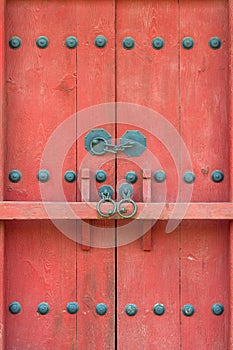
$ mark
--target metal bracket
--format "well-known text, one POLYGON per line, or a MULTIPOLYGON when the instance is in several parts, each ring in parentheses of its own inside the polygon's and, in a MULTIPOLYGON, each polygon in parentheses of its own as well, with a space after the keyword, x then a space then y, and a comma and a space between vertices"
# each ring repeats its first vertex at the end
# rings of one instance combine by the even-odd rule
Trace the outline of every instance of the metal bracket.
POLYGON ((134 157, 139 156, 143 153, 146 148, 146 139, 142 133, 137 130, 130 130, 125 133, 120 140, 120 145, 115 145, 111 143, 111 135, 103 129, 93 129, 86 135, 84 141, 85 148, 91 155, 101 156, 107 153, 111 153, 115 154, 120 151, 124 152, 128 157, 134 157))
POLYGON ((126 148, 122 151, 129 157, 136 157, 141 155, 145 150, 147 146, 146 142, 146 138, 140 131, 136 130, 129 130, 125 132, 125 134, 121 137, 120 142, 120 144, 124 145, 127 142, 133 142, 134 144, 134 146, 130 148, 126 148))
POLYGON ((111 143, 111 136, 106 130, 102 129, 93 129, 85 136, 84 141, 85 149, 91 154, 100 156, 105 154, 106 152, 105 148, 107 143, 111 143))
POLYGON ((118 214, 122 217, 126 219, 132 218, 136 213, 137 211, 137 204, 130 198, 133 194, 134 193, 133 188, 130 184, 124 184, 120 187, 119 191, 122 198, 123 199, 119 201, 117 207, 118 214), (132 211, 131 209, 129 214, 128 211, 128 210, 122 205, 129 203, 130 203, 132 207, 132 211))

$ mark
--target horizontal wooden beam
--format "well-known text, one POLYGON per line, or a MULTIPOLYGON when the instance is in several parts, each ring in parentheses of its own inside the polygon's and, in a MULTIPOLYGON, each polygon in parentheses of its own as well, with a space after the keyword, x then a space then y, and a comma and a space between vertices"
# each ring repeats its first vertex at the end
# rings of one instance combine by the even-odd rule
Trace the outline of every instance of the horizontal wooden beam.
MULTIPOLYGON (((97 203, 77 202, 67 202, 63 203, 59 202, 16 202, 4 201, 0 203, 0 220, 25 220, 48 219, 101 219, 102 217, 97 213, 96 206, 97 203)), ((138 209, 134 219, 147 220, 152 220, 157 219, 161 220, 178 219, 189 219, 202 220, 206 219, 229 220, 233 220, 233 202, 209 203, 197 203, 137 203, 138 209)), ((110 219, 122 219, 117 213, 110 219)), ((130 205, 125 205, 126 209, 129 213, 131 211, 130 205)), ((106 203, 104 210, 108 210, 108 206, 106 203)), ((109 209, 111 208, 109 204, 109 209)))

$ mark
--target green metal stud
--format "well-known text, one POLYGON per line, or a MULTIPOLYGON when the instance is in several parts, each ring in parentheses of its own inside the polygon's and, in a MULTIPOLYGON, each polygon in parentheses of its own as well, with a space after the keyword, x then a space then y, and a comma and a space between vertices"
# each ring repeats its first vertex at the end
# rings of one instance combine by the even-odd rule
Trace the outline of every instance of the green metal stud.
POLYGON ((9 44, 10 48, 15 49, 15 50, 20 48, 22 44, 22 42, 20 38, 16 36, 12 37, 9 41, 9 44))
POLYGON ((48 38, 44 36, 39 36, 41 37, 38 37, 36 41, 36 46, 37 44, 38 48, 43 49, 47 48, 49 44, 49 42, 48 38))
POLYGON ((66 40, 65 43, 67 47, 67 48, 71 49, 75 49, 77 47, 78 43, 78 42, 77 38, 73 36, 69 36, 66 40))

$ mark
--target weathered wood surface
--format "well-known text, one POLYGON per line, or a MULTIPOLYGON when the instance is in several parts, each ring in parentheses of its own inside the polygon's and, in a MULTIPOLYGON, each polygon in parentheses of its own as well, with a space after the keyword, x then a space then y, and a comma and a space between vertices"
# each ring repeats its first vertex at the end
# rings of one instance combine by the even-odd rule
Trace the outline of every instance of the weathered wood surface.
MULTIPOLYGON (((47 202, 43 203, 39 202, 7 202, 0 202, 0 220, 27 220, 50 219, 67 219, 72 220, 77 219, 103 219, 97 212, 96 208, 97 202, 67 202, 63 203, 55 202, 47 202)), ((175 219, 212 220, 233 220, 233 203, 225 202, 207 203, 161 203, 143 203, 141 202, 136 204, 138 208, 137 213, 133 219, 140 220, 152 220, 156 219, 163 220, 175 219), (172 214, 175 206, 179 206, 179 210, 173 218, 172 214)), ((116 214, 109 219, 114 219, 125 220, 117 214, 116 214)), ((106 204, 105 210, 110 209, 113 206, 106 204)), ((126 203, 126 210, 128 206, 126 203)))

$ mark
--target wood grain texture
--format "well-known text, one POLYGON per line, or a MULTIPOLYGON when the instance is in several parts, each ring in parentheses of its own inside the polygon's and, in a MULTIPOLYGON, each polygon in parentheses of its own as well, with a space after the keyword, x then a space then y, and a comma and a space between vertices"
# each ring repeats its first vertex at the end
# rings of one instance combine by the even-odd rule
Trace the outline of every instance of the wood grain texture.
MULTIPOLYGON (((90 200, 90 172, 88 168, 85 168, 81 170, 81 200, 83 201, 90 200)), ((91 241, 91 224, 89 220, 85 220, 87 221, 83 222, 82 229, 82 249, 87 251, 90 249, 91 241)))
MULTIPOLYGON (((230 177, 229 200, 233 203, 233 49, 232 44, 233 36, 232 38, 233 24, 233 1, 230 0, 229 3, 229 59, 229 136, 230 154, 229 163, 230 177)), ((230 286, 229 297, 230 303, 229 301, 230 311, 229 326, 228 349, 233 350, 233 221, 231 221, 229 227, 229 272, 230 286)))
MULTIPOLYGON (((1 101, 0 116, 0 171, 0 200, 4 200, 4 177, 5 155, 5 96, 6 98, 5 91, 5 49, 4 45, 1 45, 0 52, 0 97, 1 101)), ((0 348, 4 349, 5 347, 5 290, 5 226, 3 220, 0 223, 0 348)), ((1 1, 0 6, 0 34, 1 42, 4 43, 5 37, 5 1, 1 1)))
MULTIPOLYGON (((179 249, 178 230, 169 236, 164 234, 164 223, 157 223, 152 232, 151 251, 144 251, 140 239, 117 249, 117 263, 118 349, 176 349, 180 348, 179 331, 179 320, 177 316, 179 308, 179 264, 178 255, 179 249), (139 311, 135 317, 126 316, 124 309, 129 302, 137 305, 139 311), (152 309, 155 303, 163 303, 167 309, 166 313, 160 317, 154 315, 152 309)), ((178 33, 178 5, 176 1, 117 1, 117 31, 116 35, 117 49, 117 101, 138 104, 152 109, 160 114, 176 127, 178 126, 178 95, 177 91, 178 77, 178 53, 177 49, 178 33), (156 51, 151 44, 153 37, 162 36, 165 41, 164 49, 156 51), (122 40, 129 35, 135 40, 135 47, 131 50, 125 50, 122 46, 122 40)), ((121 158, 117 160, 117 171, 118 183, 122 182, 127 172, 133 170, 138 174, 138 180, 134 187, 134 199, 138 202, 143 202, 143 178, 142 169, 150 168, 152 173, 162 168, 167 172, 166 192, 163 184, 152 182, 152 193, 151 197, 153 202, 175 201, 177 194, 177 178, 175 165, 165 146, 150 132, 153 120, 148 118, 146 112, 139 117, 140 128, 127 124, 130 111, 126 106, 123 111, 118 108, 117 113, 118 119, 121 112, 124 116, 119 120, 125 120, 117 126, 118 139, 129 129, 142 131, 147 140, 147 149, 153 154, 153 162, 145 157, 121 158), (146 160, 142 163, 141 158, 146 160)), ((129 237, 135 234, 125 222, 124 226, 118 224, 118 243, 122 236, 129 237)), ((143 233, 143 226, 139 222, 134 231, 142 237, 143 233)))
MULTIPOLYGON (((180 46, 180 88, 181 134, 191 155, 193 170, 196 175, 193 191, 192 201, 226 201, 229 197, 229 156, 228 103, 228 52, 228 10, 227 1, 190 1, 180 0, 180 43, 184 37, 189 36, 194 39, 194 47, 190 50, 185 50, 180 46), (210 174, 215 168, 223 171, 225 175, 224 181, 218 184, 211 181, 210 174), (214 36, 220 37, 223 46, 218 50, 212 50, 207 43, 214 36)), ((181 306, 187 303, 194 304, 195 312, 192 317, 181 316, 181 341, 183 349, 226 349, 227 345, 229 321, 229 270, 228 266, 229 246, 229 227, 228 222, 204 221, 195 223, 186 221, 181 223, 181 254, 180 258, 181 274, 181 306), (224 314, 218 317, 214 316, 211 311, 211 305, 216 302, 221 302, 225 309, 224 314)), ((185 171, 190 170, 181 168, 185 171)))
MULTIPOLYGON (((7 90, 7 104, 6 108, 7 124, 6 136, 5 199, 30 201, 41 200, 39 182, 36 177, 39 170, 42 154, 47 141, 54 130, 65 120, 76 111, 76 51, 67 49, 64 43, 66 38, 71 35, 76 35, 76 1, 63 2, 51 1, 11 1, 7 1, 6 23, 6 50, 7 68, 6 72, 7 90), (15 184, 8 181, 8 172, 14 168, 22 172, 22 180, 15 184), (17 50, 12 50, 7 43, 14 34, 22 39, 22 46, 17 50), (36 47, 36 38, 43 34, 49 38, 49 46, 43 50, 36 47)), ((6 244, 7 259, 6 264, 6 304, 5 309, 7 334, 6 349, 25 349, 30 347, 36 349, 48 349, 60 348, 69 349, 76 347, 76 315, 67 314, 66 305, 69 301, 76 301, 76 243, 69 239, 55 228, 50 221, 8 222, 6 228, 7 233, 6 244), (8 305, 13 301, 19 301, 23 310, 15 317, 8 310, 8 305), (38 304, 44 301, 49 303, 51 310, 46 316, 39 316, 37 309, 38 304)), ((51 157, 44 166, 49 170, 51 177, 48 182, 43 184, 51 201, 61 200, 56 189, 58 175, 51 164, 56 159, 64 144, 64 139, 60 139, 51 157)), ((76 169, 76 150, 74 145, 64 160, 64 170, 76 169)), ((76 201, 76 183, 67 184, 59 177, 68 200, 76 201)))
MULTIPOLYGON (((49 202, 45 203, 37 202, 0 202, 0 220, 28 220, 51 219, 78 220, 97 219, 102 221, 107 220, 99 216, 96 210, 97 202, 80 202, 76 203, 72 202, 60 203, 49 202)), ((161 203, 137 203, 137 214, 134 218, 134 220, 152 220, 156 219, 161 220, 177 219, 188 220, 233 220, 233 202, 225 203, 179 203, 179 209, 174 217, 173 215, 174 209, 177 203, 166 203, 161 211, 161 203)), ((117 214, 112 218, 124 221, 126 220, 117 214)), ((106 209, 112 209, 112 205, 106 206, 106 209)), ((109 223, 113 219, 107 219, 109 223)), ((126 209, 128 206, 126 203, 126 209)))
MULTIPOLYGON (((78 67, 77 74, 78 83, 77 88, 77 94, 78 114, 77 118, 78 134, 77 150, 78 169, 89 168, 90 172, 90 201, 99 201, 98 190, 102 184, 96 182, 94 176, 97 170, 102 169, 106 171, 107 177, 105 184, 115 187, 115 155, 107 154, 101 157, 90 155, 84 148, 84 137, 89 130, 103 128, 115 139, 115 111, 114 104, 110 106, 106 103, 115 101, 115 29, 114 25, 115 15, 115 1, 86 1, 82 0, 77 2, 78 23, 77 28, 79 43, 77 62, 78 67), (107 40, 107 45, 101 49, 94 45, 94 39, 99 35, 104 35, 107 40)), ((87 251, 82 250, 81 244, 77 244, 77 289, 81 312, 78 318, 78 349, 114 349, 115 345, 115 252, 114 248, 115 236, 114 222, 103 220, 102 222, 92 221, 90 227, 86 228, 91 230, 91 249, 87 251), (96 315, 95 307, 99 303, 105 303, 108 308, 107 314, 103 316, 96 315), (113 248, 103 248, 109 245, 113 248)), ((76 234, 80 237, 80 225, 76 234)))
MULTIPOLYGON (((144 169, 143 172, 143 202, 151 203, 151 190, 152 186, 151 179, 151 170, 149 169, 144 169)), ((148 221, 147 223, 143 222, 143 232, 145 232, 145 233, 142 238, 143 248, 145 251, 149 251, 151 250, 152 236, 152 232, 151 228, 152 224, 153 223, 149 224, 150 227, 148 231, 146 230, 146 226, 144 225, 148 225, 148 221)))

